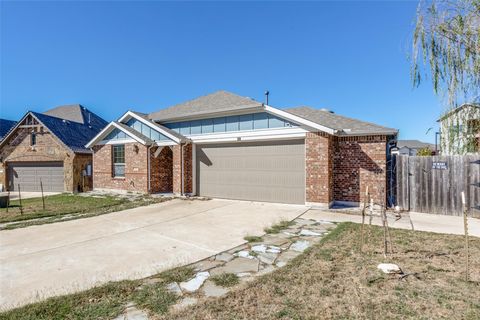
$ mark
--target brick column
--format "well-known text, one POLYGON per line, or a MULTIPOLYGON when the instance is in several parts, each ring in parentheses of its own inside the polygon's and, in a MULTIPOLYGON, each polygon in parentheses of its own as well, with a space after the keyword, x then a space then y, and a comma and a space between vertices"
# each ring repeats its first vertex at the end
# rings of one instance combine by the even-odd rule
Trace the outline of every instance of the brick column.
POLYGON ((306 202, 315 203, 323 206, 328 207, 333 200, 333 137, 325 133, 317 132, 308 132, 305 139, 306 155, 306 202))
MULTIPOLYGON (((173 155, 173 192, 179 194, 182 192, 182 184, 181 186, 182 174, 181 158, 182 146, 180 145, 176 145, 172 147, 173 155)), ((183 173, 184 181, 184 193, 192 193, 192 172, 193 174, 192 165, 192 145, 188 144, 183 148, 184 174, 183 173)))

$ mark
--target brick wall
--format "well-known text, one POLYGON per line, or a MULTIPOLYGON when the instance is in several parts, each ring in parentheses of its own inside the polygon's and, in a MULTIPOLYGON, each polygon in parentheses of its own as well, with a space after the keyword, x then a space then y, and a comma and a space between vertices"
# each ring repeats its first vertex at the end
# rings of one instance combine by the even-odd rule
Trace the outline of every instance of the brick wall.
POLYGON ((334 168, 333 172, 334 194, 335 201, 363 202, 367 185, 375 203, 382 204, 385 198, 386 182, 386 148, 387 136, 367 136, 365 137, 336 137, 334 145, 334 168))
MULTIPOLYGON (((183 148, 184 170, 184 192, 189 193, 193 192, 192 186, 193 181, 192 154, 192 144, 188 144, 183 148)), ((173 148, 173 193, 182 193, 181 179, 182 175, 181 174, 181 146, 176 144, 173 148)))
POLYGON ((74 172, 73 161, 75 154, 68 149, 62 144, 47 129, 39 125, 34 129, 37 131, 36 138, 36 146, 32 148, 30 139, 32 128, 18 128, 2 147, 0 151, 0 156, 2 159, 2 167, 0 170, 0 181, 6 188, 8 185, 8 164, 15 162, 33 162, 56 161, 64 163, 64 190, 70 192, 76 191, 74 187, 74 172))
POLYGON ((148 193, 148 180, 147 157, 147 147, 137 143, 127 143, 125 146, 125 178, 114 178, 112 175, 112 145, 98 145, 94 147, 93 166, 93 172, 94 176, 93 181, 93 187, 103 189, 113 189, 130 191, 148 193))
POLYGON ((333 146, 333 137, 325 133, 315 132, 308 132, 305 139, 306 157, 306 201, 328 205, 333 199, 333 192, 332 187, 333 181, 332 177, 333 167, 333 160, 332 156, 333 146))
POLYGON ((155 157, 155 152, 156 154, 158 148, 152 148, 151 151, 151 192, 154 193, 169 193, 173 191, 173 153, 171 147, 165 146, 167 147, 163 147, 157 157, 155 157))

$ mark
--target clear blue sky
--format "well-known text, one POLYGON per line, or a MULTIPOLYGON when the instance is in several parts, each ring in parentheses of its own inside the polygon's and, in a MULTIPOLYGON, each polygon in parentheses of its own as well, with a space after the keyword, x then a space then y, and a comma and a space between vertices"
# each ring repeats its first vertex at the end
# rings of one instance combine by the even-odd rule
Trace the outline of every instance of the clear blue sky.
POLYGON ((426 136, 427 129, 436 125, 435 120, 442 110, 441 104, 426 81, 419 89, 413 89, 410 80, 408 54, 417 2, 176 2, 3 2, 0 6, 1 13, 0 118, 19 119, 27 110, 42 111, 61 104, 80 103, 110 121, 116 119, 128 109, 149 112, 221 89, 262 100, 264 89, 270 90, 270 104, 279 107, 307 105, 319 108, 327 107, 340 114, 400 129, 400 138, 434 141, 433 131, 426 136))

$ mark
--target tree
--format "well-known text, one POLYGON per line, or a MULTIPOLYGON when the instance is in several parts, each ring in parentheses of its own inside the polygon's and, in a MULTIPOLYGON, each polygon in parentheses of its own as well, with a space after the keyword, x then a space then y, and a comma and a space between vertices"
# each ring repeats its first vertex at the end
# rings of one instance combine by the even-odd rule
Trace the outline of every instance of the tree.
POLYGON ((424 147, 426 148, 422 148, 418 150, 416 155, 419 156, 432 156, 433 152, 429 147, 424 147))
POLYGON ((413 48, 411 74, 414 86, 418 86, 428 73, 431 77, 434 92, 443 98, 446 103, 446 109, 444 115, 451 114, 448 120, 447 129, 442 131, 441 138, 441 147, 454 143, 460 146, 457 153, 471 152, 472 141, 475 133, 468 130, 453 130, 457 128, 466 128, 473 116, 460 112, 450 113, 461 103, 473 103, 479 98, 480 88, 480 0, 421 0, 417 10, 417 19, 413 37, 413 48))

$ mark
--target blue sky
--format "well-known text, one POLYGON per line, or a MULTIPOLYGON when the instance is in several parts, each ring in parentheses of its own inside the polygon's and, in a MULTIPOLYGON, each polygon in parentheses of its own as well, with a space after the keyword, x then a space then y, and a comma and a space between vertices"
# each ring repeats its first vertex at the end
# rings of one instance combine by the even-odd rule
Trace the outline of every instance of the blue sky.
POLYGON ((263 101, 263 91, 270 90, 270 104, 279 107, 306 105, 318 108, 328 108, 340 114, 400 129, 400 138, 434 141, 433 129, 427 136, 426 129, 436 125, 435 119, 443 111, 440 102, 427 81, 415 90, 410 83, 408 55, 417 2, 206 2, 99 2, 95 1, 63 2, 4 2, 0 4, 1 49, 0 74, 0 118, 17 119, 28 110, 43 111, 61 104, 80 103, 110 121, 116 119, 128 109, 149 112, 222 89, 263 101))

